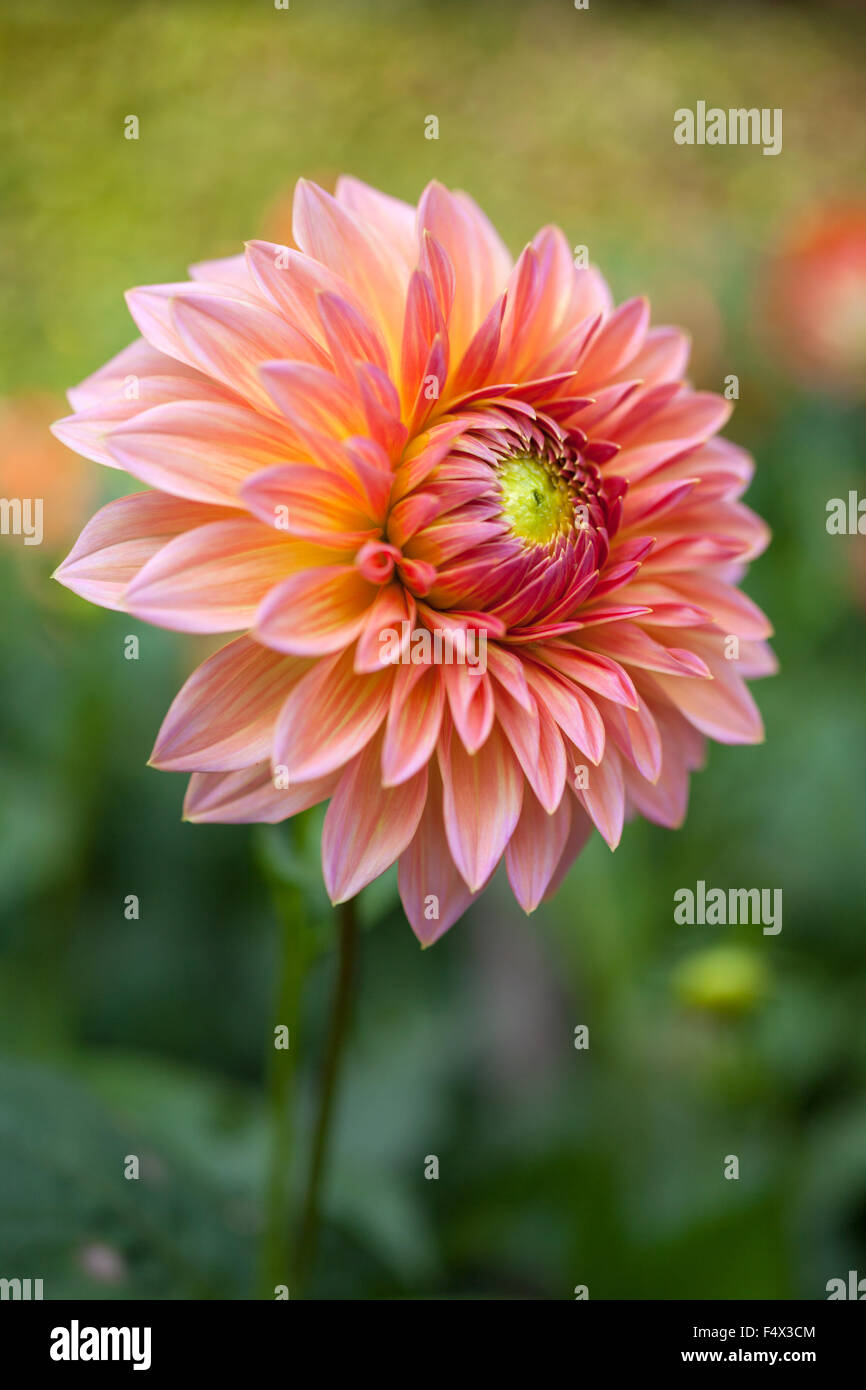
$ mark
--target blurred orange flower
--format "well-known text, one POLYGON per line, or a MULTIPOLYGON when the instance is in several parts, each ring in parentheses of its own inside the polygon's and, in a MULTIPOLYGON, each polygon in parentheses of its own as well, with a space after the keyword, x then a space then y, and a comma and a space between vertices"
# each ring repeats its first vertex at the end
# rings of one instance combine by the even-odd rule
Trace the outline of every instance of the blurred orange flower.
POLYGON ((777 253, 769 277, 766 321, 776 350, 789 370, 807 385, 818 386, 843 395, 862 394, 866 383, 866 204, 824 205, 812 209, 792 226, 777 253))
POLYGON ((43 544, 50 550, 64 549, 91 509, 95 495, 95 480, 93 471, 83 459, 72 455, 51 435, 49 427, 63 405, 62 398, 46 393, 33 393, 0 400, 0 497, 43 500, 43 544))

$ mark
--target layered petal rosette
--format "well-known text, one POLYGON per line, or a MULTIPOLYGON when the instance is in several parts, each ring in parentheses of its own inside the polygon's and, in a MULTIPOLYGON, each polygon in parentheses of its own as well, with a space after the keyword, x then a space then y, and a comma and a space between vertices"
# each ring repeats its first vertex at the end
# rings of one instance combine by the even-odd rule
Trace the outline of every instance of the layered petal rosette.
POLYGON ((739 501, 753 473, 750 457, 717 434, 729 416, 728 402, 684 383, 688 341, 676 328, 651 328, 644 299, 615 306, 598 271, 577 266, 561 231, 545 227, 515 261, 471 198, 430 184, 415 209, 348 177, 333 196, 302 180, 295 192, 292 248, 253 240, 239 257, 192 267, 191 281, 132 290, 127 299, 141 338, 70 393, 75 413, 54 428, 70 447, 147 485, 96 514, 57 575, 84 598, 178 632, 238 634, 195 671, 170 707, 152 755, 156 767, 192 773, 184 810, 191 821, 277 822, 327 800, 322 849, 325 883, 334 901, 347 899, 396 861, 407 918, 424 944, 440 936, 483 889, 502 859, 518 902, 529 912, 557 885, 595 827, 613 849, 631 813, 672 828, 685 816, 690 772, 701 765, 706 738, 737 744, 761 740, 761 721, 745 680, 772 671, 767 619, 735 586, 768 539, 765 525, 739 501))

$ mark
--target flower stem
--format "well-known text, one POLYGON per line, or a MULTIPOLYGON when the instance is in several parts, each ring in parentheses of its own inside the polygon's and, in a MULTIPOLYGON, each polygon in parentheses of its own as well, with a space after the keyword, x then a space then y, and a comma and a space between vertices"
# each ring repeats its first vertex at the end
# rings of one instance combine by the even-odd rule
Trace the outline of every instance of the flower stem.
POLYGON ((270 1149, 265 1199, 265 1224, 260 1273, 262 1297, 273 1299, 277 1285, 286 1285, 291 1295, 289 1192, 292 1151, 299 1008, 307 955, 302 935, 305 929, 303 894, 292 888, 279 897, 279 915, 278 978, 275 1001, 274 1025, 288 1028, 288 1048, 276 1047, 276 1031, 271 1034, 268 1085, 270 1149))
POLYGON ((339 907, 338 973, 320 1081, 317 1115, 298 1241, 296 1268, 302 1289, 311 1275, 317 1241, 320 1192, 326 1165, 341 1063, 349 1027, 358 948, 358 925, 355 899, 351 899, 339 907))

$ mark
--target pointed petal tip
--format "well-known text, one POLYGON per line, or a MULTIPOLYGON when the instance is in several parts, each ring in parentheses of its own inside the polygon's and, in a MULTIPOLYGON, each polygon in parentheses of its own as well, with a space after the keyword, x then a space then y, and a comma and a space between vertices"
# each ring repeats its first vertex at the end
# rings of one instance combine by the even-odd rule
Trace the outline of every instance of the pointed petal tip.
POLYGON ((407 920, 418 942, 422 952, 428 950, 439 942, 447 934, 454 922, 449 923, 433 935, 426 939, 422 937, 417 929, 407 916, 407 920))
POLYGON ((164 757, 160 755, 156 747, 145 765, 148 767, 159 772, 190 771, 190 768, 184 766, 181 758, 179 767, 170 756, 164 757))
POLYGON ((325 885, 326 891, 330 902, 333 907, 337 907, 359 896, 359 890, 350 885, 347 891, 341 892, 339 887, 335 884, 331 889, 326 882, 325 885))

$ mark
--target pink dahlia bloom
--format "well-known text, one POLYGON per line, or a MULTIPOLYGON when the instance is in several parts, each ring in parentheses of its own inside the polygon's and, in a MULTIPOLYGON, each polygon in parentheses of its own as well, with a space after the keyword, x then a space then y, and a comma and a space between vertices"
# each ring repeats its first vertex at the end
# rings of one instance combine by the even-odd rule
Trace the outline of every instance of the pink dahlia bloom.
POLYGON ((406 915, 423 943, 439 937, 480 893, 503 858, 514 893, 527 912, 557 885, 594 828, 615 848, 628 814, 676 827, 685 813, 690 772, 701 765, 706 737, 729 743, 759 742, 762 722, 744 680, 772 670, 766 618, 736 587, 747 562, 767 544, 765 525, 738 500, 753 473, 749 456, 716 434, 729 416, 728 402, 683 383, 689 344, 676 328, 651 328, 644 299, 615 306, 597 270, 576 267, 562 232, 545 227, 515 262, 471 198, 430 184, 416 209, 347 178, 333 197, 303 180, 294 194, 294 250, 254 240, 243 256, 193 267, 191 281, 132 290, 127 301, 142 337, 71 393, 75 413, 54 429, 77 452, 131 474, 149 487, 108 505, 90 521, 57 577, 87 599, 180 632, 239 634, 193 673, 167 713, 151 759, 158 768, 192 772, 184 812, 191 821, 280 821, 324 800, 323 873, 332 900, 346 900, 397 860, 406 915))

